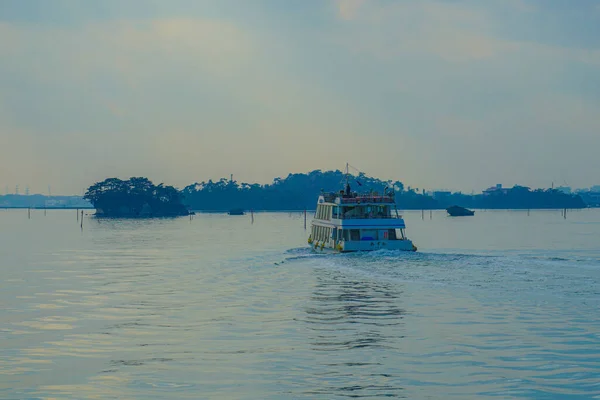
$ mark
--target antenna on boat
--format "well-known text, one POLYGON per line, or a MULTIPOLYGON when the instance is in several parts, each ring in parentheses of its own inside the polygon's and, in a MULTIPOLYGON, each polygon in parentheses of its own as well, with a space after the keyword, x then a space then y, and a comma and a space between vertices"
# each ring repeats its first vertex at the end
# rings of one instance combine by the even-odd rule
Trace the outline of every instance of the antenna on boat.
POLYGON ((346 163, 346 185, 350 184, 349 183, 349 163, 346 163))

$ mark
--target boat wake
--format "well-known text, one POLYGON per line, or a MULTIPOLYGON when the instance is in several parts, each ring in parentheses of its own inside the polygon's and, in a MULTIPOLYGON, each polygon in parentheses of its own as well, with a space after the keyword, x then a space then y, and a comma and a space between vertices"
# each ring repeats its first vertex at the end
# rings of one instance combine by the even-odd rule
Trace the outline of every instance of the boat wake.
POLYGON ((528 294, 531 299, 537 296, 559 296, 564 299, 583 298, 600 304, 600 259, 538 254, 479 254, 410 252, 387 250, 351 253, 316 253, 307 248, 291 249, 286 252, 285 262, 296 263, 304 263, 316 269, 350 275, 363 280, 380 280, 404 284, 408 283, 441 286, 452 288, 466 288, 485 291, 486 295, 496 294, 500 297, 511 296, 515 298, 528 294))

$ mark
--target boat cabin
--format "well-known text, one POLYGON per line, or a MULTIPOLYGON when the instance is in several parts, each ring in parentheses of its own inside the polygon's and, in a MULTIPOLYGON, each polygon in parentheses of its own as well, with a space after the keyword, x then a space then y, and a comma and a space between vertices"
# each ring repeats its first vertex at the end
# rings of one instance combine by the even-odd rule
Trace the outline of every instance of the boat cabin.
POLYGON ((392 218, 392 210, 391 205, 377 204, 352 204, 348 205, 326 204, 318 204, 316 209, 315 218, 324 220, 339 219, 355 219, 392 218))
POLYGON ((314 218, 323 222, 313 225, 311 236, 314 240, 321 242, 331 241, 335 242, 344 241, 375 241, 406 240, 404 220, 396 213, 392 213, 392 208, 395 204, 392 197, 372 195, 364 196, 354 195, 350 196, 342 195, 323 194, 319 198, 314 218), (335 227, 328 226, 331 222, 335 227))
POLYGON ((318 200, 315 218, 323 220, 342 219, 363 219, 392 218, 392 208, 395 204, 394 199, 390 196, 380 196, 376 193, 365 195, 356 195, 358 194, 345 195, 341 191, 339 195, 334 193, 322 194, 318 200))
POLYGON ((389 229, 367 229, 363 228, 357 229, 342 229, 316 225, 312 227, 311 237, 315 240, 321 242, 327 242, 331 240, 338 242, 341 241, 383 241, 406 240, 405 229, 403 228, 389 229))

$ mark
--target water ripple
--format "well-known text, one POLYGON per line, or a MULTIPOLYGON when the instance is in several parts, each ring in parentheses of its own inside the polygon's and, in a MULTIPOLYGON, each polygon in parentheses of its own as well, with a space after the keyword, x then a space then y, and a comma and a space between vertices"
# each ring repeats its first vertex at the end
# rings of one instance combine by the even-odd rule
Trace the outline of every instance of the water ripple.
MULTIPOLYGON (((20 214, 3 213, 4 226, 15 226, 11 232, 0 229, 3 279, 0 294, 0 360, 0 398, 147 398, 249 398, 272 399, 305 398, 455 398, 459 399, 514 398, 577 399, 600 398, 600 322, 596 316, 600 303, 600 260, 593 246, 576 252, 543 247, 526 250, 487 249, 483 243, 477 251, 443 248, 444 240, 438 232, 454 221, 433 219, 437 229, 427 232, 430 241, 438 240, 441 249, 412 254, 390 251, 344 255, 319 255, 297 245, 307 240, 298 219, 284 214, 257 214, 254 221, 202 214, 193 220, 107 221, 87 220, 83 233, 71 213, 48 213, 47 220, 32 219, 30 224, 15 223, 20 214)), ((410 221, 417 238, 428 222, 419 220, 410 221)), ((488 225, 474 226, 485 239, 488 225)), ((482 212, 483 218, 494 218, 496 214, 482 212)), ((579 241, 564 246, 581 248, 579 241)), ((500 231, 493 239, 506 240, 500 231)), ((522 222, 519 229, 534 229, 522 222)), ((543 221, 535 228, 544 233, 543 221)))

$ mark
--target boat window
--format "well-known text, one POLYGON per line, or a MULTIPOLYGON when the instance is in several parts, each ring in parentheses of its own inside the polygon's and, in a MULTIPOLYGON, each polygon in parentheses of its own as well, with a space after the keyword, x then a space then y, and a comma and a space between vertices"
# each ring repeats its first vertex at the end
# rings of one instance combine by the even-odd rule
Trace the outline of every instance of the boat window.
POLYGON ((360 231, 357 229, 351 229, 350 232, 350 240, 355 241, 361 240, 360 239, 360 231))
POLYGON ((362 231, 362 235, 361 240, 378 240, 378 232, 377 230, 367 229, 363 229, 362 231))
POLYGON ((350 207, 346 207, 345 206, 346 210, 344 213, 344 218, 351 218, 349 219, 355 218, 359 218, 361 214, 361 211, 362 207, 356 207, 352 206, 350 207))
POLYGON ((395 230, 396 238, 399 240, 405 240, 404 231, 404 229, 397 229, 395 230))
POLYGON ((335 206, 334 208, 333 206, 333 218, 339 218, 340 207, 339 206, 335 206))
POLYGON ((333 228, 331 234, 331 238, 335 240, 337 240, 338 231, 337 228, 333 228))
POLYGON ((396 230, 394 229, 388 229, 388 240, 396 240, 397 238, 396 234, 396 230))

